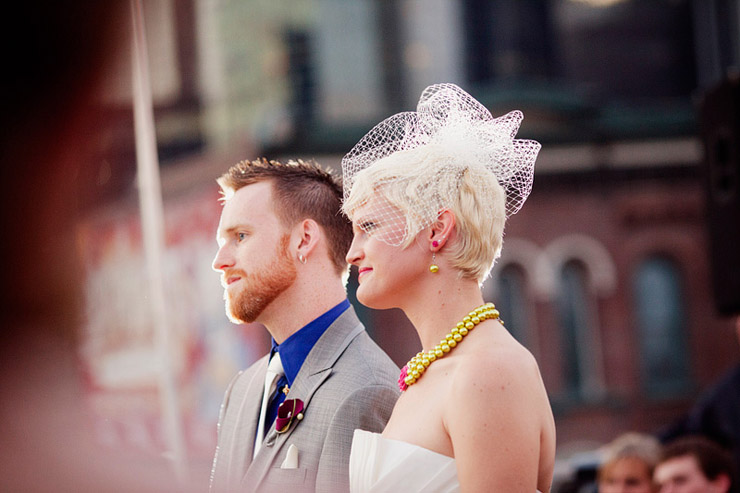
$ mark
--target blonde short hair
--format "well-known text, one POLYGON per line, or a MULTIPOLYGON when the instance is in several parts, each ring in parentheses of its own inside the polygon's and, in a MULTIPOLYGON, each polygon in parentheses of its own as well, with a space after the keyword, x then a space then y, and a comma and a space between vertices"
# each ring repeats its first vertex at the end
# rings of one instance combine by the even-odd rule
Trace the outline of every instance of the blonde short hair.
POLYGON ((459 271, 461 277, 474 279, 480 284, 486 278, 501 251, 506 214, 506 197, 503 189, 492 172, 473 163, 467 163, 446 152, 442 146, 429 144, 406 150, 399 151, 379 160, 372 166, 358 172, 349 195, 343 205, 343 210, 348 217, 352 218, 354 211, 375 196, 380 195, 393 207, 397 208, 405 217, 407 231, 413 233, 406 236, 400 247, 405 248, 412 243, 424 226, 424 219, 414 212, 434 206, 437 215, 446 210, 452 211, 456 220, 456 242, 448 243, 450 264, 459 271), (451 166, 456 172, 449 173, 451 166))
POLYGON ((603 480, 604 474, 615 464, 619 461, 626 459, 633 459, 642 463, 650 477, 659 461, 662 449, 660 442, 654 436, 636 432, 628 432, 621 435, 605 446, 602 451, 603 455, 603 459, 599 469, 599 481, 603 480))

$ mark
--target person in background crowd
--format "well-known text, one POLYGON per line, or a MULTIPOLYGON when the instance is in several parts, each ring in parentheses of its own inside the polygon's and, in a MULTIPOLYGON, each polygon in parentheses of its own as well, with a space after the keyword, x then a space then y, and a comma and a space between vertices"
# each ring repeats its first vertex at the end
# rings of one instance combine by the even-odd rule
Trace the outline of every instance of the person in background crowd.
MULTIPOLYGON (((702 394, 684 417, 661 433, 661 439, 664 443, 682 436, 693 435, 702 435, 731 451, 735 470, 740 470, 740 362, 739 362, 718 379, 715 384, 702 394)), ((738 342, 740 345, 740 316, 735 319, 735 328, 738 342)))
POLYGON ((724 493, 735 492, 733 467, 729 454, 717 444, 701 436, 688 436, 676 440, 666 445, 654 472, 654 481, 659 487, 660 493, 724 493))
POLYGON ((605 447, 603 460, 598 470, 598 493, 657 493, 657 488, 653 481, 653 472, 661 453, 661 445, 655 437, 645 434, 630 432, 620 436, 605 447))

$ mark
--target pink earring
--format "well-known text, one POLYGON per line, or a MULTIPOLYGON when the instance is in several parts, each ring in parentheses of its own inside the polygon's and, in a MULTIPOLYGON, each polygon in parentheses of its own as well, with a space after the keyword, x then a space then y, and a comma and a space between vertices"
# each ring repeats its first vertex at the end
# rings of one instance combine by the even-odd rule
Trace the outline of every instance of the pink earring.
POLYGON ((439 246, 439 242, 436 240, 435 240, 432 242, 432 246, 435 247, 435 248, 439 246))

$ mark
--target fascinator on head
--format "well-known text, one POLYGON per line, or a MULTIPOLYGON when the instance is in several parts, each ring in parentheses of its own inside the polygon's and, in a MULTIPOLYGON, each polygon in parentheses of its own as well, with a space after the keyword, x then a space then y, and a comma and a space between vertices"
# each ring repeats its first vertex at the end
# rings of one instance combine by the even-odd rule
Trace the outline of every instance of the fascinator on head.
POLYGON ((537 141, 514 139, 524 115, 518 110, 496 118, 480 103, 455 84, 444 83, 430 86, 423 91, 415 112, 398 113, 379 123, 364 136, 342 160, 345 212, 352 216, 352 211, 369 200, 367 190, 381 193, 385 200, 376 208, 375 216, 381 218, 380 223, 404 223, 402 228, 379 228, 376 220, 370 233, 388 244, 401 245, 433 222, 442 210, 449 208, 459 190, 462 176, 469 174, 477 185, 482 208, 491 207, 491 213, 495 213, 491 198, 497 183, 505 192, 505 216, 509 217, 520 209, 532 188, 535 160, 541 146, 537 141), (398 200, 394 200, 389 188, 395 190, 398 200), (357 196, 355 188, 366 190, 357 196))

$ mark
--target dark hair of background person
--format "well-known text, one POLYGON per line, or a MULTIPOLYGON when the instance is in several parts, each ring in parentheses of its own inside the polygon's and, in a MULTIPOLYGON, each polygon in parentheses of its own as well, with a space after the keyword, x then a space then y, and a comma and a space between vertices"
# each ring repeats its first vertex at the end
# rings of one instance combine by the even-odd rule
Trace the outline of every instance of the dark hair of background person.
POLYGON ((314 162, 290 161, 286 163, 262 158, 258 160, 240 162, 233 166, 217 180, 223 190, 231 189, 235 191, 247 185, 269 180, 273 183, 274 198, 278 206, 276 212, 285 227, 291 227, 306 218, 314 219, 322 228, 326 234, 329 252, 338 274, 342 274, 348 270, 346 255, 350 247, 353 236, 351 224, 348 219, 341 211, 343 193, 340 179, 314 162))
POLYGON ((710 480, 715 480, 720 474, 728 474, 731 484, 730 492, 737 491, 736 476, 731 456, 729 452, 718 444, 702 436, 694 435, 679 438, 665 445, 661 454, 660 463, 676 458, 686 456, 691 456, 695 458, 700 468, 706 477, 710 480))

